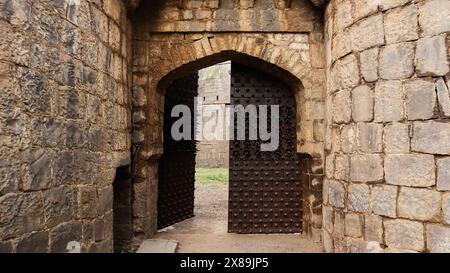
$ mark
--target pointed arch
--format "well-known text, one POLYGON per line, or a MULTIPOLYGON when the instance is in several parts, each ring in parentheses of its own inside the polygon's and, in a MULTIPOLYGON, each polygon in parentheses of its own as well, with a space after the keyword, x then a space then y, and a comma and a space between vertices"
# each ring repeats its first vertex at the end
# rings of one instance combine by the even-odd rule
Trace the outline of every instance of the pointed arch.
MULTIPOLYGON (((306 181, 311 181, 310 177, 323 177, 324 163, 324 141, 320 133, 325 131, 324 111, 325 107, 325 71, 321 60, 313 59, 313 56, 325 57, 314 53, 317 40, 309 33, 233 33, 145 33, 136 36, 133 46, 133 155, 134 159, 133 164, 135 197, 134 201, 135 215, 135 237, 151 237, 156 231, 156 220, 157 210, 156 201, 158 190, 158 159, 164 153, 163 138, 165 89, 175 80, 203 68, 228 60, 243 64, 274 76, 289 85, 294 90, 297 103, 297 134, 298 152, 311 156, 306 161, 309 165, 306 181), (316 137, 312 132, 318 132, 316 137)), ((315 200, 310 204, 305 204, 305 211, 311 211, 305 217, 308 227, 321 228, 320 214, 313 210, 321 199, 321 191, 307 191, 304 200, 315 200)))

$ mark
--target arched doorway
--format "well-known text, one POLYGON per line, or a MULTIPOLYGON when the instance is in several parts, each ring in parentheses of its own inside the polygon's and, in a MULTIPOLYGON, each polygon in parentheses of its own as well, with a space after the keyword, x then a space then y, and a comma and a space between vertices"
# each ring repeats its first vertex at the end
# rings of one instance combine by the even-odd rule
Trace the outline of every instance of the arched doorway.
MULTIPOLYGON (((231 102, 233 117, 230 150, 229 211, 228 231, 232 233, 254 234, 261 233, 301 233, 303 217, 302 208, 302 187, 300 163, 297 153, 297 120, 295 91, 280 79, 246 65, 233 62, 231 72, 231 102), (269 142, 277 146, 270 149, 262 149, 269 142), (244 139, 239 135, 244 124, 244 139), (243 122, 238 118, 243 115, 243 122)), ((158 197, 158 229, 166 227, 194 216, 194 199, 196 142, 194 136, 194 100, 197 93, 197 74, 190 74, 172 82, 166 90, 164 124, 164 153, 159 162, 158 197), (172 129, 177 120, 173 115, 173 108, 178 105, 186 106, 190 111, 189 135, 191 139, 178 141, 173 138, 172 129)))

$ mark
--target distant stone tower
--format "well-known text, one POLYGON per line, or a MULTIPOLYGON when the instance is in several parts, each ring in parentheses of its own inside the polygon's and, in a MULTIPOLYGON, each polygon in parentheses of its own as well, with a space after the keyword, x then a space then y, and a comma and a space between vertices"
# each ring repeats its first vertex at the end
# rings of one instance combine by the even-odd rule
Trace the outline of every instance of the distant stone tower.
MULTIPOLYGON (((199 98, 202 102, 203 106, 203 124, 213 125, 214 131, 210 133, 218 139, 223 139, 224 133, 224 116, 219 114, 220 110, 224 113, 226 105, 230 104, 231 65, 231 62, 225 62, 199 71, 199 98), (223 129, 217 128, 219 126, 223 129)), ((229 164, 229 141, 225 140, 204 140, 198 143, 198 147, 197 161, 196 163, 197 167, 220 168, 227 168, 229 164)))

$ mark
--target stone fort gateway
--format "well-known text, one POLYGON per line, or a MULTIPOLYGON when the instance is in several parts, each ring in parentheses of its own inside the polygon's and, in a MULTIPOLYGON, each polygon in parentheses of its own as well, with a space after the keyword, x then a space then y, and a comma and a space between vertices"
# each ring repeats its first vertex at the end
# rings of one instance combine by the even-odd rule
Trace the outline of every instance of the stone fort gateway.
POLYGON ((228 232, 240 234, 300 233, 309 240, 320 243, 323 252, 450 252, 450 0, 444 0, 39 0, 0 0, 0 253, 41 252, 113 252, 118 249, 136 249, 142 242, 155 236, 158 230, 193 216, 193 180, 196 152, 205 150, 201 164, 210 165, 219 162, 230 169, 228 232), (181 104, 194 107, 192 98, 200 95, 205 103, 223 106, 227 104, 280 105, 280 146, 278 151, 264 153, 255 148, 260 143, 232 141, 216 145, 209 143, 196 147, 195 141, 174 141, 170 138, 171 106, 181 104), (229 62, 223 74, 228 76, 222 89, 208 91, 208 83, 198 84, 199 70, 229 62))

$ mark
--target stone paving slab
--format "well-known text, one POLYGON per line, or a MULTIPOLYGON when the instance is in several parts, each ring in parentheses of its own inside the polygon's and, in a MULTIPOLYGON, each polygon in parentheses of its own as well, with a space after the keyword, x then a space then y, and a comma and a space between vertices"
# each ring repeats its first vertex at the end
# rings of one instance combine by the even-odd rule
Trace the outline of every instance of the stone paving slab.
POLYGON ((138 250, 137 253, 175 253, 176 250, 178 246, 178 242, 173 240, 155 239, 151 239, 153 240, 148 240, 144 241, 138 250))

